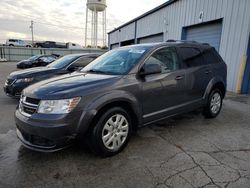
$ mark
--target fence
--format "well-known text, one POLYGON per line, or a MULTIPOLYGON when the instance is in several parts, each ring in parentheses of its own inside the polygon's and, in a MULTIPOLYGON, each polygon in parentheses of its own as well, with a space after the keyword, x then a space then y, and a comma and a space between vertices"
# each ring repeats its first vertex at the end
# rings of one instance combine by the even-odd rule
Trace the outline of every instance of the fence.
POLYGON ((49 48, 36 48, 18 47, 0 46, 0 59, 10 61, 18 61, 26 59, 34 55, 46 54, 50 55, 51 54, 65 55, 69 54, 84 53, 89 53, 98 52, 103 53, 107 51, 105 50, 88 48, 82 49, 67 49, 49 48))

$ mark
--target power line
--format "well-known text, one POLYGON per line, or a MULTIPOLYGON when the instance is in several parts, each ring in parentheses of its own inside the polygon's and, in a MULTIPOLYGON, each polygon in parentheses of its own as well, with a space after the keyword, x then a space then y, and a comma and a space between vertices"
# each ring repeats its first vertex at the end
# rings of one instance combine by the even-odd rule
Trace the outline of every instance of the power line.
MULTIPOLYGON (((70 26, 60 25, 48 23, 35 20, 34 19, 33 23, 38 24, 50 26, 55 27, 68 29, 72 29, 83 30, 86 28, 84 27, 78 27, 70 26)), ((28 24, 29 22, 30 21, 22 20, 0 20, 0 22, 12 22, 10 21, 15 22, 24 22, 28 24)), ((107 30, 111 30, 114 28, 109 27, 111 28, 107 29, 107 30)))
POLYGON ((82 27, 78 27, 70 26, 60 25, 47 23, 38 21, 36 21, 34 22, 39 24, 53 26, 62 28, 75 29, 79 29, 83 30, 86 28, 82 27))

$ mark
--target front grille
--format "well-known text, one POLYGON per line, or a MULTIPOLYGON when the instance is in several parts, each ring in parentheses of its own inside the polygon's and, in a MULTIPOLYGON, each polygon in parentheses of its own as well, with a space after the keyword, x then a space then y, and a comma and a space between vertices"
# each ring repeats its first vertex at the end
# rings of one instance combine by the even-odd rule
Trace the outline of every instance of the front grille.
POLYGON ((26 102, 32 104, 38 105, 40 101, 41 100, 33 98, 27 97, 26 98, 26 102))
POLYGON ((6 81, 6 85, 11 85, 17 80, 15 79, 7 79, 6 81))
POLYGON ((20 99, 19 108, 20 112, 25 115, 27 116, 31 116, 32 114, 36 113, 37 109, 38 109, 38 105, 40 101, 39 99, 30 98, 28 97, 22 96, 20 99))
POLYGON ((23 111, 26 113, 31 115, 35 113, 36 112, 36 108, 33 108, 23 105, 23 111))

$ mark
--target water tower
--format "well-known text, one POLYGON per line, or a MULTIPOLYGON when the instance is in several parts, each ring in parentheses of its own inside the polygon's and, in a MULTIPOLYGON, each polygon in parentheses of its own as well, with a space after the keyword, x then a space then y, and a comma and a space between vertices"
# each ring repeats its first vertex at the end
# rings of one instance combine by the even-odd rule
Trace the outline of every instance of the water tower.
POLYGON ((85 33, 85 47, 87 47, 89 39, 91 42, 91 46, 93 47, 97 47, 98 45, 98 41, 102 40, 103 46, 106 46, 106 9, 107 5, 106 4, 106 0, 87 0, 86 13, 85 33), (89 26, 90 24, 91 33, 89 37, 89 34, 89 26), (89 15, 90 17, 90 23, 89 20, 89 15), (90 12, 90 16, 89 14, 90 12))

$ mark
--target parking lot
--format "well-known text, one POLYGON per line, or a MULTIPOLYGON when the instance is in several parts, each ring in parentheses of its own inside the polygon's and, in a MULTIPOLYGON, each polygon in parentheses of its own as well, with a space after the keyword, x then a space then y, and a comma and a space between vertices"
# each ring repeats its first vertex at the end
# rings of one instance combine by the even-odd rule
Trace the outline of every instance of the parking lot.
POLYGON ((249 187, 250 179, 250 97, 246 96, 236 96, 231 94, 227 96, 221 113, 217 119, 205 119, 199 112, 187 114, 155 124, 145 128, 141 129, 134 133, 126 149, 121 153, 113 157, 104 159, 97 157, 85 149, 76 145, 70 148, 54 153, 40 153, 28 150, 23 147, 18 140, 15 133, 15 124, 13 116, 18 101, 5 96, 2 87, 5 81, 6 76, 15 69, 15 63, 0 63, 0 153, 0 187, 6 188, 19 187, 138 187, 142 188, 151 187, 249 187))

